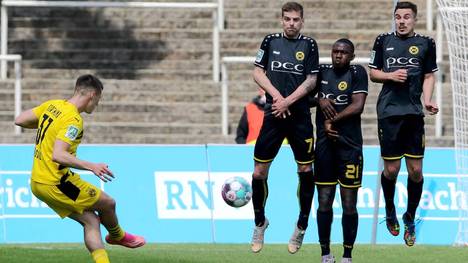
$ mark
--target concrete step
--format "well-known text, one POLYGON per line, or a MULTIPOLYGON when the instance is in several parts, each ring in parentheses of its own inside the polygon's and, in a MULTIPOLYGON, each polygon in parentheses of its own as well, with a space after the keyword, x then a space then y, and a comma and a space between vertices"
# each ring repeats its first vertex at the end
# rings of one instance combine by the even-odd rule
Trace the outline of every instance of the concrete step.
MULTIPOLYGON (((166 92, 162 94, 154 91, 130 91, 128 92, 122 92, 118 93, 114 92, 108 92, 104 93, 101 102, 106 101, 118 103, 120 101, 160 102, 186 102, 187 104, 194 103, 217 102, 221 103, 220 95, 216 92, 207 92, 203 93, 199 92, 192 92, 188 93, 182 92, 166 92)), ((36 92, 30 90, 22 92, 22 101, 42 101, 47 100, 50 98, 63 98, 65 99, 71 97, 72 93, 65 91, 58 93, 54 90, 36 92)), ((6 94, 0 91, 0 101, 14 101, 14 94, 10 92, 6 94)))
MULTIPOLYGON (((210 80, 205 80, 193 82, 188 82, 184 80, 172 79, 174 80, 136 80, 112 79, 100 78, 104 86, 104 93, 111 92, 143 91, 167 92, 178 91, 190 92, 195 91, 202 91, 218 90, 220 85, 210 80)), ((26 78, 22 79, 22 86, 24 90, 48 90, 52 89, 57 91, 64 90, 72 92, 75 84, 75 78, 80 75, 76 75, 75 77, 67 79, 68 78, 26 78)), ((5 80, 0 80, 0 88, 5 90, 14 89, 14 80, 9 79, 5 80)))
MULTIPOLYGON (((38 8, 24 8, 12 7, 14 8, 9 8, 11 17, 28 17, 35 18, 52 17, 56 19, 78 18, 104 22, 108 19, 119 20, 123 19, 136 21, 145 20, 182 20, 203 18, 204 19, 208 19, 212 17, 212 11, 208 9, 202 9, 189 11, 186 9, 182 9, 172 8, 170 12, 163 8, 108 8, 63 8, 59 7, 49 8, 44 7, 38 8)), ((185 1, 152 1, 155 2, 187 2, 185 1)), ((212 2, 210 1, 197 1, 198 2, 212 2)))
POLYGON ((0 111, 0 122, 13 122, 14 120, 14 111, 12 110, 7 110, 5 111, 0 111))
POLYGON ((140 40, 162 40, 171 39, 175 40, 180 39, 210 39, 212 35, 212 29, 194 28, 172 29, 174 28, 137 28, 129 30, 127 29, 91 28, 68 28, 49 28, 45 29, 29 28, 21 28, 17 30, 12 27, 9 31, 9 39, 35 39, 39 38, 46 39, 86 39, 84 38, 116 40, 117 39, 128 39, 128 38, 140 40))
POLYGON ((178 60, 166 59, 161 61, 151 60, 133 60, 131 59, 127 60, 108 57, 108 59, 90 59, 82 58, 70 60, 60 59, 56 58, 52 59, 42 58, 44 59, 32 59, 24 60, 22 66, 24 70, 38 68, 44 69, 49 68, 72 68, 107 69, 105 68, 114 69, 150 69, 162 71, 163 70, 179 70, 182 75, 183 71, 192 69, 203 70, 211 70, 212 66, 212 62, 206 59, 200 60, 195 59, 191 60, 178 60))
MULTIPOLYGON (((12 47, 9 52, 22 54, 25 60, 33 59, 62 60, 71 61, 68 63, 73 63, 75 60, 82 61, 86 59, 93 60, 115 61, 116 63, 113 67, 122 67, 127 65, 123 64, 125 61, 134 60, 139 62, 146 61, 154 61, 166 59, 169 60, 206 60, 208 63, 211 59, 211 52, 207 52, 202 50, 179 50, 175 51, 171 50, 153 50, 155 51, 144 49, 83 49, 51 50, 42 52, 26 49, 22 50, 12 47)), ((66 65, 67 62, 62 62, 66 65)))
POLYGON ((47 47, 50 50, 72 50, 81 49, 85 50, 102 49, 109 49, 111 48, 117 50, 123 49, 138 50, 148 50, 166 52, 177 50, 190 50, 211 51, 211 39, 195 39, 191 38, 183 39, 166 39, 163 41, 142 41, 127 37, 128 38, 117 39, 110 41, 107 39, 89 39, 85 38, 81 39, 75 39, 49 38, 15 39, 9 38, 8 44, 10 48, 14 48, 18 50, 33 49, 43 48, 47 47))
POLYGON ((109 17, 101 16, 99 17, 92 13, 88 12, 81 16, 70 19, 70 17, 46 16, 41 17, 21 16, 12 17, 9 21, 9 26, 16 29, 25 28, 108 28, 118 28, 122 29, 141 28, 175 28, 179 29, 190 28, 212 28, 213 24, 213 19, 209 16, 180 18, 176 16, 163 19, 157 14, 161 12, 156 12, 151 16, 146 17, 146 19, 141 19, 129 17, 123 18, 109 17), (91 16, 95 19, 90 19, 91 16))
MULTIPOLYGON (((102 78, 125 79, 129 79, 164 80, 168 81, 181 78, 181 72, 177 70, 140 69, 64 69, 60 68, 54 69, 34 69, 25 69, 23 76, 27 78, 57 78, 61 77, 68 79, 73 79, 83 74, 94 74, 102 78)), ((187 81, 204 81, 212 79, 212 74, 211 70, 198 70, 194 69, 189 71, 185 71, 182 78, 187 81)))
MULTIPOLYGON (((169 114, 162 112, 101 112, 99 111, 95 112, 91 115, 85 115, 83 116, 86 123, 90 121, 101 122, 125 122, 132 123, 130 122, 154 123, 158 122, 167 123, 197 123, 201 124, 205 123, 212 124, 221 124, 221 113, 206 113, 202 115, 198 114, 189 114, 181 110, 180 111, 169 114)), ((234 120, 235 117, 239 118, 241 115, 232 113, 229 115, 231 120, 234 120)), ((237 122, 234 124, 237 125, 237 122)))

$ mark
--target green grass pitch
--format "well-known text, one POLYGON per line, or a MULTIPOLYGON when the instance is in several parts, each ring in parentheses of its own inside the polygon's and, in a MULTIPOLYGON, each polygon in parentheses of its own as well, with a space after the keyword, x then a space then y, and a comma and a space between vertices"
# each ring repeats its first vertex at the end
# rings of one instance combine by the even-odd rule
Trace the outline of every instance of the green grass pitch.
MULTIPOLYGON (((161 244, 153 243, 134 250, 113 246, 106 246, 111 262, 153 262, 176 263, 231 263, 248 262, 259 263, 290 262, 295 263, 308 262, 320 262, 320 247, 315 244, 305 244, 297 254, 291 255, 287 252, 287 244, 266 244, 263 250, 257 254, 251 254, 249 244, 161 244)), ((358 263, 375 262, 383 263, 390 262, 418 263, 422 262, 445 263, 468 263, 468 247, 434 246, 416 245, 410 248, 403 245, 380 245, 374 246, 356 244, 353 255, 353 261, 358 263)), ((36 262, 40 263, 57 262, 78 263, 93 262, 83 244, 9 244, 0 246, 0 263, 15 262, 36 262)), ((333 245, 332 250, 338 262, 340 262, 342 251, 341 245, 333 245)))

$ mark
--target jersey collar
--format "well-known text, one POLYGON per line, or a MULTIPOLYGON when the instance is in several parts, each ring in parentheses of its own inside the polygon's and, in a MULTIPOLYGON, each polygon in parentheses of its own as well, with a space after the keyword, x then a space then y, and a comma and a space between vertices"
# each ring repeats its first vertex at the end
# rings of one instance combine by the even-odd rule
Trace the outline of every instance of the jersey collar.
POLYGON ((284 33, 283 31, 282 33, 282 37, 290 40, 293 39, 300 39, 302 36, 302 34, 297 34, 299 35, 295 38, 288 38, 284 33))
POLYGON ((411 36, 403 37, 399 35, 398 34, 395 30, 394 32, 392 32, 395 36, 401 39, 408 39, 414 37, 418 35, 417 33, 413 31, 413 34, 411 36))

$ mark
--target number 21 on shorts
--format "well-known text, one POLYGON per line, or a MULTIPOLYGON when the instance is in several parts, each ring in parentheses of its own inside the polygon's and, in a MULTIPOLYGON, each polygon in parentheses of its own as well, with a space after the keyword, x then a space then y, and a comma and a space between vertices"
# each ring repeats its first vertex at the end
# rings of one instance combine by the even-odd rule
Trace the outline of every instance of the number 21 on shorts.
POLYGON ((351 164, 347 164, 346 167, 345 177, 349 179, 357 179, 359 176, 359 165, 351 164))

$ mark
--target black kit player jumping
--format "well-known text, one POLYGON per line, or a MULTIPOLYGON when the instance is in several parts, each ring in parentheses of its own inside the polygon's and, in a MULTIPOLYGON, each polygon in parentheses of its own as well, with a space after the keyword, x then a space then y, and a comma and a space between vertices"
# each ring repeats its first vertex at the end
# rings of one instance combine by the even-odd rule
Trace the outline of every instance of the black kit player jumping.
POLYGON ((317 226, 322 253, 322 263, 335 262, 334 257, 330 252, 330 241, 331 227, 333 220, 333 202, 335 197, 336 185, 339 184, 343 212, 342 219, 343 242, 344 250, 342 263, 352 262, 351 254, 357 233, 358 225, 358 213, 356 208, 358 191, 362 181, 363 162, 361 122, 361 116, 367 96, 368 86, 368 79, 366 70, 361 65, 349 65, 354 58, 354 45, 349 39, 339 39, 333 44, 331 53, 332 65, 321 65, 317 80, 317 86, 319 106, 316 115, 317 137, 315 156, 315 182, 317 186, 319 206, 317 210, 317 226))
POLYGON ((298 168, 299 182, 298 191, 300 207, 300 214, 288 247, 289 253, 296 253, 301 246, 307 226, 314 190, 312 163, 313 159, 313 128, 307 94, 315 88, 319 57, 317 44, 315 40, 300 34, 303 24, 303 8, 299 3, 289 2, 283 5, 281 20, 284 32, 265 36, 256 57, 253 75, 254 79, 259 86, 266 91, 267 98, 263 123, 254 151, 254 169, 252 182, 255 223, 251 247, 253 252, 259 252, 263 247, 265 231, 269 224, 265 216, 265 206, 268 193, 267 177, 271 163, 277 154, 284 138, 287 138, 292 149, 298 168))
POLYGON ((384 161, 384 170, 381 176, 381 182, 386 204, 386 222, 388 230, 392 235, 397 236, 400 230, 394 203, 395 185, 401 164, 401 160, 404 156, 408 173, 407 189, 408 193, 407 211, 401 216, 405 225, 404 241, 409 246, 414 245, 416 237, 414 220, 416 211, 421 198, 423 184, 422 163, 425 146, 424 115, 421 100, 422 95, 425 109, 431 114, 435 114, 439 111, 437 105, 432 101, 435 79, 434 71, 437 71, 435 41, 431 38, 414 33, 417 11, 417 6, 410 2, 399 2, 394 9, 395 32, 382 34, 377 37, 371 54, 370 69, 370 79, 375 82, 384 83, 377 103, 378 127, 381 155, 384 161))

